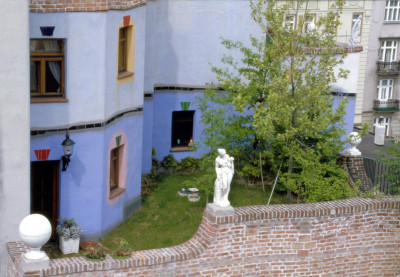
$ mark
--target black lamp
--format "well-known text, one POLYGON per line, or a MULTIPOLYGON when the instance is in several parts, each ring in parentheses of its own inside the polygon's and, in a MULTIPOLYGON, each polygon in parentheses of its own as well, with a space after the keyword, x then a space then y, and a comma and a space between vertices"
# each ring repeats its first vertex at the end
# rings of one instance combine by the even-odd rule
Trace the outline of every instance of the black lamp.
POLYGON ((64 154, 62 157, 62 161, 63 165, 62 171, 66 171, 66 170, 68 167, 70 161, 70 157, 73 153, 73 149, 75 142, 69 138, 68 129, 65 136, 66 137, 64 141, 60 144, 63 146, 64 154))

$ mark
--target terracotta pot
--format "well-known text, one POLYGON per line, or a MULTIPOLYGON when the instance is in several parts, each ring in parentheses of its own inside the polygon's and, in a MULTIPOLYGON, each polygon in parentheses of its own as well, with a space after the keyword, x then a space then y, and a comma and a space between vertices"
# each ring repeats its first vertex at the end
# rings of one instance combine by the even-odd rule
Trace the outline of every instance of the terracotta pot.
POLYGON ((98 243, 91 241, 85 241, 80 243, 80 247, 83 251, 87 251, 90 248, 96 248, 98 247, 98 243))
POLYGON ((130 15, 126 16, 123 16, 123 21, 124 27, 128 26, 130 22, 130 15))

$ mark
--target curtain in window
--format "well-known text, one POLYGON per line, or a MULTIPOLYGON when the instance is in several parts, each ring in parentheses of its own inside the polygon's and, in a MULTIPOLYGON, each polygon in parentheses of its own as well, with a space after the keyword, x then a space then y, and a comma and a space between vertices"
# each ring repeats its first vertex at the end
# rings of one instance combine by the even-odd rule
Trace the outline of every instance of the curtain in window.
MULTIPOLYGON (((58 85, 60 85, 61 70, 60 64, 59 62, 55 62, 49 61, 46 63, 48 63, 50 70, 55 80, 57 81, 58 85)), ((44 50, 47 51, 60 51, 60 49, 57 41, 55 40, 44 40, 42 41, 44 48, 44 50)), ((60 92, 60 86, 59 86, 57 90, 57 92, 60 92)))

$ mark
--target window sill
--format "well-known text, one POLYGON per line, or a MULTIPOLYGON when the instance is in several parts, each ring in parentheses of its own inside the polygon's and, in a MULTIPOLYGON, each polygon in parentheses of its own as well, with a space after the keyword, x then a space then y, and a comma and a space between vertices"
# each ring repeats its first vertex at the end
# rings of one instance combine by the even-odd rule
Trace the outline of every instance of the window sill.
POLYGON ((31 96, 30 101, 32 103, 64 103, 68 102, 68 99, 61 97, 38 97, 32 98, 31 96))
POLYGON ((400 24, 400 21, 384 21, 383 24, 400 24))
POLYGON ((116 188, 114 189, 110 192, 109 199, 111 199, 115 198, 120 195, 124 193, 127 190, 124 188, 116 188))
POLYGON ((179 152, 188 151, 192 151, 194 150, 190 147, 186 146, 182 146, 180 147, 171 147, 170 152, 179 152))
POLYGON ((121 79, 134 75, 134 73, 132 72, 124 71, 126 72, 122 72, 118 73, 118 74, 117 78, 120 79, 121 79))

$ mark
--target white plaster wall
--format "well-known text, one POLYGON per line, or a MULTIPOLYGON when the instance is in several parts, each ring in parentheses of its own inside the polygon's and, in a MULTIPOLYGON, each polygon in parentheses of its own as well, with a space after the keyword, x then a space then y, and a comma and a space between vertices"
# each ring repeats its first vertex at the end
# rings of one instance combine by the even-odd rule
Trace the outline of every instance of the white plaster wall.
POLYGON ((31 129, 62 127, 85 123, 102 122, 121 111, 143 106, 145 33, 145 25, 146 5, 132 10, 100 12, 50 13, 30 13, 30 38, 43 38, 40 31, 40 26, 55 26, 53 38, 65 38, 65 87, 68 103, 31 103, 31 129), (117 51, 117 41, 118 27, 124 15, 131 15, 131 19, 135 21, 135 77, 133 82, 126 82, 118 85, 116 75, 117 51))
POLYGON ((28 0, 3 0, 1 4, 0 15, 2 22, 0 30, 0 128, 0 276, 6 276, 5 242, 19 240, 18 229, 20 221, 29 214, 30 204, 30 197, 29 174, 30 170, 29 155, 29 63, 28 40, 28 0))
POLYGON ((227 0, 215 1, 211 0, 193 1, 186 1, 182 0, 168 1, 162 0, 148 3, 148 10, 147 29, 153 32, 147 33, 146 42, 146 49, 149 50, 146 55, 150 62, 146 67, 146 90, 152 90, 153 84, 205 85, 205 83, 215 81, 215 74, 211 72, 211 64, 221 65, 222 53, 229 53, 221 43, 221 37, 234 40, 238 40, 248 43, 250 34, 256 35, 259 30, 258 26, 251 20, 249 2, 245 0, 227 0))
POLYGON ((105 72, 106 76, 105 81, 105 116, 108 117, 119 111, 143 106, 144 78, 145 56, 145 44, 146 10, 146 6, 142 6, 131 10, 117 11, 111 11, 107 12, 107 23, 106 30, 107 38, 105 42, 106 47, 104 56, 106 65, 105 72), (130 15, 135 24, 134 61, 135 67, 134 65, 135 72, 133 82, 125 82, 118 84, 116 76, 117 48, 117 43, 118 27, 122 22, 125 15, 130 15))
POLYGON ((357 93, 357 86, 359 74, 359 70, 360 52, 356 52, 358 53, 349 53, 347 57, 343 60, 343 64, 336 68, 335 71, 337 73, 339 72, 338 68, 341 68, 349 71, 347 79, 339 79, 336 83, 336 85, 346 90, 342 92, 351 93, 357 93))

